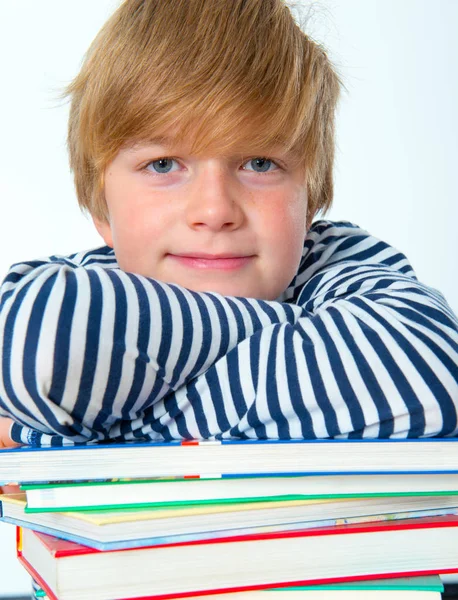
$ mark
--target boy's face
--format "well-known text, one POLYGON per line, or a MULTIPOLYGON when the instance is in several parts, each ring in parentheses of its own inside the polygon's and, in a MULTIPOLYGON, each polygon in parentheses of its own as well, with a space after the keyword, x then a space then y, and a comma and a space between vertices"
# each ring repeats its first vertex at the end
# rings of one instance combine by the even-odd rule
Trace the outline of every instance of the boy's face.
POLYGON ((105 195, 109 213, 109 223, 95 221, 96 227, 108 245, 114 248, 120 269, 171 283, 175 283, 195 291, 210 291, 228 295, 274 300, 285 290, 295 274, 301 257, 306 229, 307 199, 302 169, 292 166, 291 157, 279 151, 228 156, 191 156, 184 146, 177 147, 172 141, 160 139, 120 150, 105 172, 105 195))

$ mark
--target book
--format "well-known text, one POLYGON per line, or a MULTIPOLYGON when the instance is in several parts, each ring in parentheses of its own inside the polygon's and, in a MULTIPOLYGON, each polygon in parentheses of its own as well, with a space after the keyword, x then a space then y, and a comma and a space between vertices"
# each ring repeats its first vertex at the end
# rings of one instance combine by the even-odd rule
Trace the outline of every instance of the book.
POLYGON ((285 476, 198 478, 185 478, 142 480, 119 480, 39 484, 26 484, 21 486, 27 497, 27 512, 109 509, 120 507, 140 507, 176 504, 291 500, 296 499, 392 496, 435 495, 458 495, 458 474, 402 475, 360 475, 285 476))
POLYGON ((364 499, 281 501, 273 503, 210 505, 195 505, 176 507, 110 511, 27 514, 24 495, 0 495, 0 520, 60 537, 102 550, 126 548, 197 539, 224 537, 232 533, 242 535, 250 533, 328 526, 337 524, 400 519, 458 513, 456 496, 444 497, 431 497, 364 499))
MULTIPOLYGON (((444 587, 439 576, 428 576, 424 577, 413 577, 356 581, 352 582, 322 585, 295 586, 255 591, 230 593, 223 595, 213 595, 197 596, 194 600, 329 600, 440 600, 444 587)), ((38 585, 34 583, 34 599, 50 600, 44 591, 38 585)))
POLYGON ((103 552, 30 530, 18 528, 17 554, 20 561, 52 600, 74 600, 87 597, 95 600, 143 598, 161 599, 253 590, 295 585, 303 585, 389 577, 458 572, 458 515, 366 524, 343 525, 325 528, 233 537, 134 549, 103 552))
POLYGON ((381 440, 253 440, 162 442, 115 444, 90 444, 81 446, 40 448, 22 447, 3 450, 0 465, 0 484, 14 482, 28 483, 37 482, 128 478, 136 479, 169 476, 227 474, 240 475, 390 473, 458 473, 458 438, 430 438, 426 439, 381 440))
POLYGON ((251 504, 186 506, 166 509, 150 509, 64 513, 26 513, 25 508, 25 499, 23 495, 0 495, 0 520, 102 550, 133 548, 204 539, 215 539, 229 536, 322 527, 347 523, 355 523, 402 519, 449 514, 458 514, 457 497, 431 497, 363 499, 283 501, 276 503, 265 503, 251 504))

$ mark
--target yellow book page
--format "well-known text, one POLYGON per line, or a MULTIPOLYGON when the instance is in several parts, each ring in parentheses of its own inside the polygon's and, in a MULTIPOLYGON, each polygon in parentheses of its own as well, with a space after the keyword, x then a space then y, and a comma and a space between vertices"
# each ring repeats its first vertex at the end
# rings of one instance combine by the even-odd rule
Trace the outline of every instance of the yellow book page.
POLYGON ((195 505, 187 507, 148 509, 131 509, 116 511, 111 510, 103 511, 74 512, 68 513, 77 518, 81 518, 88 522, 95 524, 102 525, 112 523, 134 521, 184 517, 205 514, 210 514, 234 512, 255 510, 280 508, 307 505, 333 502, 334 500, 329 500, 297 500, 273 502, 258 502, 227 504, 209 504, 198 506, 195 505), (141 516, 139 520, 139 513, 141 516))

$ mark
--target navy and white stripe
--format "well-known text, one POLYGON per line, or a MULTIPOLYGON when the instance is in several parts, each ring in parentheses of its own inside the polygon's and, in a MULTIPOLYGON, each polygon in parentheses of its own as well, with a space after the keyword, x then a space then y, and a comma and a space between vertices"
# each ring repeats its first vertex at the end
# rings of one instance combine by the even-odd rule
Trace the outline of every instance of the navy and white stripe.
POLYGON ((290 286, 276 302, 228 297, 213 293, 199 293, 119 270, 112 249, 107 248, 13 265, 0 290, 0 415, 10 416, 18 423, 12 430, 14 440, 36 445, 86 443, 109 440, 208 438, 329 438, 458 436, 458 321, 440 293, 418 282, 406 256, 348 222, 316 221, 308 233, 299 270, 290 286))

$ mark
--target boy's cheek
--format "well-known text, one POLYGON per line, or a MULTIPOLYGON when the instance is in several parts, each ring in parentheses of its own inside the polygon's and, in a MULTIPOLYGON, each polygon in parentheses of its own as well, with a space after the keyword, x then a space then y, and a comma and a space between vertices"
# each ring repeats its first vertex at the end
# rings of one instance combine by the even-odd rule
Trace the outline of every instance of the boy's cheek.
POLYGON ((115 239, 114 247, 116 258, 118 265, 123 271, 154 278, 158 278, 160 263, 155 247, 151 242, 143 241, 133 233, 132 239, 129 243, 117 244, 115 239))

